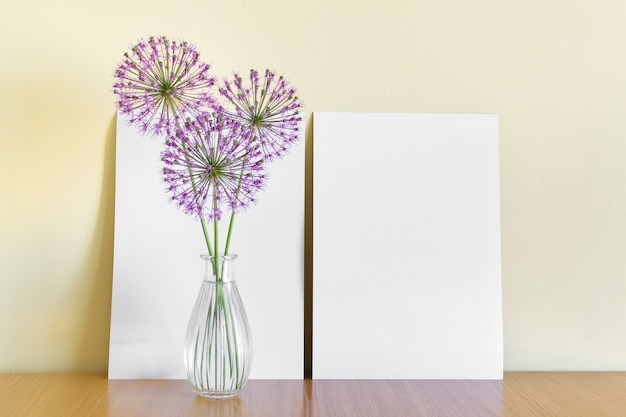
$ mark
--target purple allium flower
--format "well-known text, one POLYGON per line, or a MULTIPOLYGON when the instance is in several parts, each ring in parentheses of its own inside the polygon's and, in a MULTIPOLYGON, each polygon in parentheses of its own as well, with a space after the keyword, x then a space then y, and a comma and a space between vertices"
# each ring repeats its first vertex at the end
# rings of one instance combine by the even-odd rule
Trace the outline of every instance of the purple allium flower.
POLYGON ((164 163, 163 174, 167 189, 171 197, 187 214, 210 221, 220 220, 224 209, 234 213, 238 212, 255 202, 255 194, 263 187, 265 180, 261 151, 259 146, 250 142, 250 132, 232 119, 218 112, 213 114, 203 113, 194 119, 189 119, 170 136, 161 155, 164 163))
POLYGON ((249 83, 244 83, 243 79, 235 72, 232 81, 224 80, 224 84, 219 90, 221 95, 233 106, 234 110, 225 110, 234 118, 251 131, 253 135, 252 140, 260 143, 265 159, 271 161, 284 155, 288 150, 300 137, 301 116, 299 111, 303 104, 296 95, 296 89, 282 76, 276 76, 272 71, 266 70, 262 80, 257 71, 252 69, 249 76, 249 83))
POLYGON ((141 133, 147 133, 158 136, 172 131, 177 122, 181 122, 182 116, 214 104, 213 99, 209 93, 210 88, 215 84, 215 78, 209 75, 210 65, 199 61, 199 54, 194 46, 185 42, 170 41, 165 37, 150 37, 148 41, 141 40, 127 52, 115 72, 114 92, 118 97, 117 107, 129 118, 129 123, 137 125, 141 133))

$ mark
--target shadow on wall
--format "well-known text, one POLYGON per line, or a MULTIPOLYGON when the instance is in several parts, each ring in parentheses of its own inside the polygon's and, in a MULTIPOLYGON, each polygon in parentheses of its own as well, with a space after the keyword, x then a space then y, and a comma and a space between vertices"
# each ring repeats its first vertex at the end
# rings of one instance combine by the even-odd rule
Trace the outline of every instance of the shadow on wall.
POLYGON ((313 325, 313 214, 313 112, 306 122, 304 139, 305 139, 305 207, 304 244, 304 334, 304 364, 303 377, 306 379, 312 379, 313 325))
POLYGON ((105 141, 101 195, 100 202, 91 245, 82 275, 86 280, 79 290, 87 299, 82 326, 82 334, 76 347, 74 368, 83 371, 105 371, 108 366, 108 359, 111 305, 113 264, 115 196, 116 115, 113 115, 106 133, 105 141))

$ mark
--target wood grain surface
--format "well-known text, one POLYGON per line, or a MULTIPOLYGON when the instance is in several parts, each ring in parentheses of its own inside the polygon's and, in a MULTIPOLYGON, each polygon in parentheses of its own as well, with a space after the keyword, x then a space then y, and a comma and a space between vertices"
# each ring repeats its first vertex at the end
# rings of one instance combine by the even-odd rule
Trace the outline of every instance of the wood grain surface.
POLYGON ((418 416, 423 417, 541 416, 552 417, 611 417, 626 416, 626 373, 505 373, 504 381, 432 380, 250 380, 238 398, 227 400, 206 400, 195 395, 185 380, 108 380, 105 374, 0 374, 0 417, 53 417, 57 416, 114 417, 144 416, 149 417, 203 416, 238 417, 370 417, 418 416))

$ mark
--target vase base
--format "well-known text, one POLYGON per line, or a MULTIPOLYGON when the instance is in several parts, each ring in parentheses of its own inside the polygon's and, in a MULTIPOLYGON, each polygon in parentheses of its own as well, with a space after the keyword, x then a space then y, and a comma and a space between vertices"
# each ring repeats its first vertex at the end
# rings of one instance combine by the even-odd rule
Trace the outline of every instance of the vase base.
POLYGON ((240 390, 215 390, 215 391, 212 390, 208 391, 196 391, 197 395, 204 398, 211 399, 227 399, 235 397, 239 395, 240 390))

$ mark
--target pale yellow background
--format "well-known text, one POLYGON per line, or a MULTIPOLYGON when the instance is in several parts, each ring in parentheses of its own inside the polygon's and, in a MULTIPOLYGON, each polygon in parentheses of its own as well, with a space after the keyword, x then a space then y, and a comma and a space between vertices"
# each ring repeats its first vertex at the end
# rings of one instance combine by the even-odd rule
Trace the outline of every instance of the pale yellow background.
MULTIPOLYGON (((498 113, 500 122, 501 191, 505 370, 626 370, 626 3, 622 0, 474 0, 360 0, 263 0, 190 1, 134 0, 100 2, 79 0, 4 2, 0 40, 0 371, 106 370, 111 287, 114 191, 114 101, 111 74, 127 47, 140 37, 163 34, 195 43, 216 74, 269 66, 282 72, 298 86, 308 113, 323 111, 498 113)), ((393 146, 393 137, 381 138, 381 152, 402 152, 393 146)), ((375 161, 363 161, 363 169, 377 169, 383 174, 394 167, 377 167, 375 161)))

